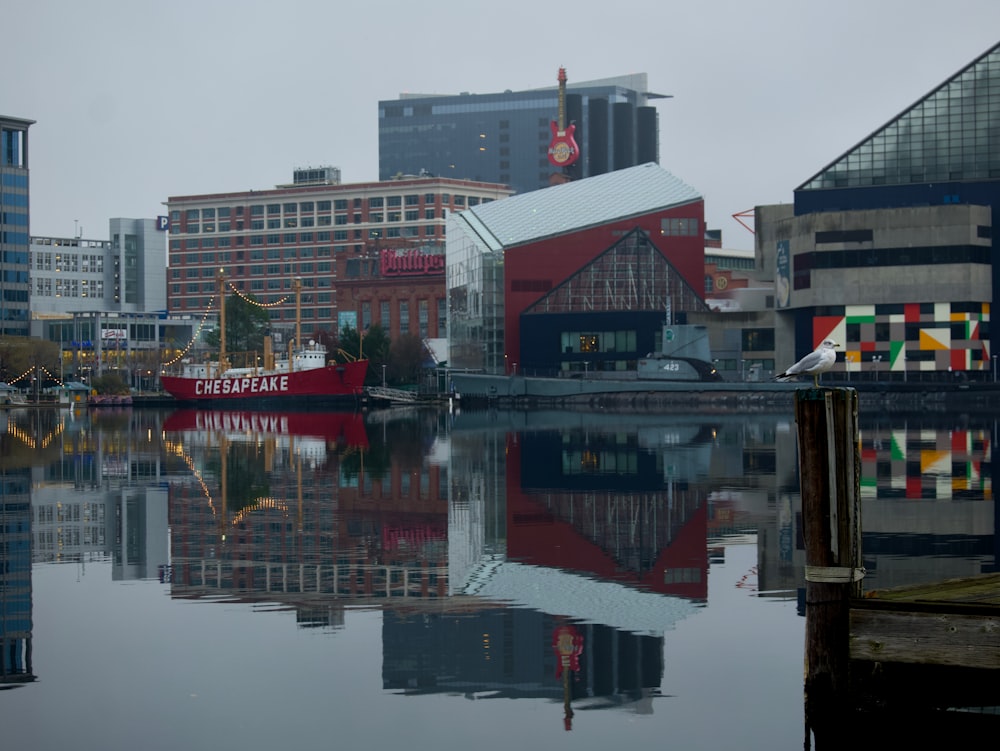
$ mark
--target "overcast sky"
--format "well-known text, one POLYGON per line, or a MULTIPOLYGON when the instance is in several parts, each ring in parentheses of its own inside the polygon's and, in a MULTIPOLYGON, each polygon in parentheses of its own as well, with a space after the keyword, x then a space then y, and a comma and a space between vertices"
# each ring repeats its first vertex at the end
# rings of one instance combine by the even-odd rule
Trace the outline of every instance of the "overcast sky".
POLYGON ((731 215, 764 204, 791 202, 794 188, 1000 40, 1000 1, 961 0, 932 4, 918 0, 708 0, 531 1, 383 0, 367 4, 325 0, 32 0, 6 3, 0 11, 0 114, 38 121, 30 130, 31 234, 107 239, 109 218, 159 216, 169 196, 268 188, 290 181, 295 166, 340 166, 344 183, 378 180, 377 102, 404 93, 487 93, 552 86, 559 66, 566 66, 570 83, 646 71, 651 91, 674 96, 659 101, 661 165, 704 195, 708 227, 722 229, 726 247, 752 248, 752 237, 731 215))

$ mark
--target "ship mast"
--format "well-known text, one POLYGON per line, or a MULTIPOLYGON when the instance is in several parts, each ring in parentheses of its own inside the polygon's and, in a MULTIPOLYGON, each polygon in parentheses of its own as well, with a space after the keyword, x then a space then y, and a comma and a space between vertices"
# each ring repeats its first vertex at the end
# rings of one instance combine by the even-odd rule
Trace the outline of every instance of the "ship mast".
POLYGON ((219 315, 220 327, 220 341, 218 361, 218 371, 217 375, 221 375, 227 368, 226 359, 226 319, 225 315, 226 303, 224 291, 224 269, 220 268, 218 272, 217 280, 218 284, 218 292, 220 300, 220 311, 219 315))
POLYGON ((293 288, 295 292, 295 319, 296 323, 295 334, 295 343, 297 348, 302 349, 301 332, 301 294, 302 282, 300 276, 293 279, 293 288))

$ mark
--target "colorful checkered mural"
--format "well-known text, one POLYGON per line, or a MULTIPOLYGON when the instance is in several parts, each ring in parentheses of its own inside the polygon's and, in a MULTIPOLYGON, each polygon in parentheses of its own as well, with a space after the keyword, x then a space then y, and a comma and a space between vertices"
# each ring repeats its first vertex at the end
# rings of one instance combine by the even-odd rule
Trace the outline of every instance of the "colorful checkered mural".
POLYGON ((862 305, 844 306, 842 315, 826 315, 813 317, 813 333, 814 346, 829 337, 840 343, 842 353, 838 369, 853 372, 868 371, 873 368, 896 372, 990 370, 990 353, 986 336, 990 313, 990 303, 910 303, 899 305, 862 305))
POLYGON ((861 489, 862 499, 891 498, 946 500, 992 500, 992 486, 988 468, 991 462, 992 440, 988 430, 976 429, 939 430, 895 428, 880 430, 861 431, 861 489))

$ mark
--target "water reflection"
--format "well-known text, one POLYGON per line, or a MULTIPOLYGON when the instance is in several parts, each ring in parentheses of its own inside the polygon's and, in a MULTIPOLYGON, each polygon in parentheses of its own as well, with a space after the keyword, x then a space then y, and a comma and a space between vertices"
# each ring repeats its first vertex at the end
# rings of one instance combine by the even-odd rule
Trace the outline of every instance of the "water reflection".
MULTIPOLYGON (((352 608, 377 608, 381 611, 382 687, 392 693, 544 698, 561 704, 568 728, 575 709, 618 707, 649 714, 665 683, 666 636, 708 606, 710 573, 736 541, 756 543, 756 559, 736 585, 762 598, 797 598, 803 587, 795 427, 790 415, 725 416, 618 415, 560 412, 450 414, 438 411, 283 414, 191 411, 51 412, 35 410, 0 414, 0 478, 3 482, 0 611, 4 682, 32 681, 32 565, 109 560, 115 581, 160 579, 174 599, 256 603, 294 611, 299 628, 341 631, 352 608)), ((972 416, 947 422, 880 415, 862 420, 863 547, 871 588, 995 570, 998 515, 991 485, 995 418, 972 416)))

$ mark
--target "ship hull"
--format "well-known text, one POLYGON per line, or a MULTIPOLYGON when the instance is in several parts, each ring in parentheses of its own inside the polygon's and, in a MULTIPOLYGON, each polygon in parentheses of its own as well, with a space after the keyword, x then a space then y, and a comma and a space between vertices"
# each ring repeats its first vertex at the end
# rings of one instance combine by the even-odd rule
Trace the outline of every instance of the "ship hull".
POLYGON ((328 365, 324 367, 285 373, 206 378, 162 375, 162 388, 178 402, 203 407, 222 405, 258 409, 265 409, 278 407, 313 408, 328 406, 343 406, 356 404, 362 396, 368 365, 367 359, 352 362, 328 365))

